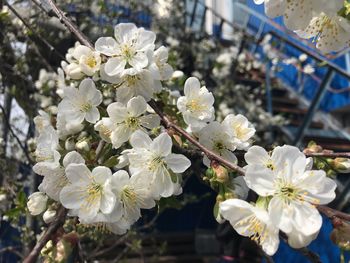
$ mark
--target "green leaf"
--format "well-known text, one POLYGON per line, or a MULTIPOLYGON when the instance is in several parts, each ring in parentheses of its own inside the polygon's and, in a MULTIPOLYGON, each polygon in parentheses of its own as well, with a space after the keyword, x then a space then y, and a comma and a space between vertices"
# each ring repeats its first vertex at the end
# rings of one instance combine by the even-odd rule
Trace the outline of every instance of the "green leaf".
POLYGON ((111 168, 115 166, 119 163, 118 157, 117 156, 113 156, 111 157, 102 164, 105 166, 111 168))

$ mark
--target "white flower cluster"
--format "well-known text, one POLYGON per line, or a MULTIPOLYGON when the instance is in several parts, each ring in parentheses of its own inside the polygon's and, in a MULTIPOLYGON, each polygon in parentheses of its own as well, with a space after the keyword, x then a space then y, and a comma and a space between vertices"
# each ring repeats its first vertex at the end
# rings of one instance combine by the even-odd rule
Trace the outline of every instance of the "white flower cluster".
MULTIPOLYGON (((198 79, 194 77, 191 77, 185 81, 184 94, 185 95, 177 99, 177 107, 182 114, 185 122, 188 126, 189 130, 195 134, 198 134, 198 138, 200 143, 229 161, 235 163, 238 161, 232 151, 239 149, 247 149, 250 144, 250 140, 255 133, 255 130, 246 118, 242 115, 238 114, 239 115, 230 114, 226 116, 222 123, 214 121, 215 115, 214 117, 215 111, 213 106, 214 102, 214 98, 211 92, 208 91, 206 87, 200 87, 200 83, 198 79)), ((210 167, 210 160, 205 156, 203 161, 206 166, 210 167)))
POLYGON ((344 0, 335 0, 331 1, 327 0, 254 0, 256 4, 260 4, 264 3, 266 14, 272 18, 280 16, 284 16, 284 22, 287 28, 296 32, 300 37, 308 39, 312 38, 317 42, 316 47, 325 53, 333 51, 338 51, 350 45, 350 22, 345 18, 339 15, 340 12, 344 6, 344 0))
POLYGON ((260 197, 255 206, 242 200, 236 199, 230 199, 225 201, 220 204, 220 211, 223 218, 227 219, 239 234, 250 237, 262 246, 267 254, 272 255, 277 251, 279 243, 279 230, 283 231, 287 236, 289 245, 295 248, 299 248, 307 246, 310 242, 316 238, 321 227, 322 223, 322 218, 315 206, 330 203, 335 197, 335 193, 336 183, 331 179, 327 177, 325 172, 321 170, 312 170, 312 158, 307 159, 304 154, 295 147, 286 145, 281 147, 276 147, 272 153, 268 153, 262 148, 258 146, 251 147, 245 155, 245 159, 248 165, 245 167, 246 175, 244 178, 249 188, 256 192, 260 197))
MULTIPOLYGON (((146 104, 162 92, 162 81, 169 80, 173 74, 173 69, 168 63, 168 50, 162 46, 155 50, 155 34, 132 24, 117 24, 114 37, 100 37, 95 44, 96 51, 82 45, 77 45, 67 53, 67 63, 62 63, 69 86, 62 85, 57 114, 50 115, 42 111, 34 120, 38 133, 35 154, 37 163, 33 167, 34 172, 44 177, 38 191, 29 197, 28 207, 33 216, 43 213, 44 222, 50 222, 56 213, 47 204, 49 198, 67 208, 70 216, 76 216, 81 223, 102 226, 117 234, 123 234, 141 217, 141 209, 152 209, 160 198, 181 194, 182 174, 190 167, 191 161, 183 155, 172 152, 173 144, 172 137, 160 125, 160 119, 146 104)), ((307 245, 315 238, 323 221, 315 206, 327 203, 334 199, 335 183, 322 171, 311 170, 312 164, 297 148, 289 146, 277 147, 271 155, 259 146, 250 147, 256 130, 244 115, 227 114, 222 122, 215 120, 214 95, 193 76, 186 80, 184 87, 184 96, 169 92, 169 99, 177 102, 171 105, 177 118, 182 116, 181 123, 200 144, 230 162, 236 163, 235 149, 248 150, 245 156, 247 164, 245 178, 231 176, 225 168, 204 157, 202 162, 216 175, 216 182, 227 189, 226 201, 221 202, 217 220, 228 219, 238 233, 256 240, 269 255, 276 253, 279 241, 279 229, 285 233, 291 246, 300 247, 307 245), (246 199, 249 187, 260 196, 255 206, 237 198, 246 199)))
MULTIPOLYGON (((148 132, 160 126, 160 120, 158 116, 147 111, 147 103, 157 92, 161 91, 161 81, 170 79, 173 72, 172 67, 167 63, 168 51, 163 45, 155 51, 155 34, 132 24, 120 24, 115 27, 115 38, 103 37, 96 41, 96 51, 82 45, 77 45, 68 51, 67 62, 61 62, 66 75, 66 80, 80 80, 78 88, 71 85, 63 88, 56 118, 42 111, 34 120, 38 131, 37 146, 35 153, 37 163, 32 169, 44 178, 39 187, 39 191, 29 197, 28 208, 34 216, 46 211, 48 197, 60 203, 69 210, 69 215, 78 216, 81 223, 88 224, 102 224, 113 233, 122 234, 141 216, 141 209, 153 208, 158 199, 181 193, 181 174, 192 164, 184 155, 172 153, 172 139, 166 132, 162 132, 157 138, 150 139, 148 132), (119 149, 129 142, 133 148, 122 152, 117 166, 112 170, 108 167, 91 164, 89 140, 78 141, 87 135, 85 129, 98 130, 101 139, 112 144, 114 149, 119 149), (101 87, 101 80, 116 88, 116 102, 109 103, 107 109, 108 117, 101 117, 101 107, 104 100, 104 91, 101 87), (127 166, 129 171, 120 169, 127 166), (70 142, 78 140, 75 145, 70 142), (56 121, 56 128, 52 125, 56 121)), ((44 215, 45 219, 53 212, 48 210, 44 215)))

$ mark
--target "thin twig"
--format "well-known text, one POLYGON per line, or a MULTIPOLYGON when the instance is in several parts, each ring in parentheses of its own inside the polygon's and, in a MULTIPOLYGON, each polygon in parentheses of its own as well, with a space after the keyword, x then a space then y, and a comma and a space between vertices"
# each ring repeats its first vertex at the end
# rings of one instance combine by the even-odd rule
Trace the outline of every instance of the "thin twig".
MULTIPOLYGON (((64 60, 65 59, 63 55, 53 46, 44 38, 42 37, 40 33, 33 29, 31 25, 28 23, 26 21, 6 0, 5 3, 15 16, 22 22, 25 27, 29 29, 32 33, 34 33, 37 38, 49 48, 50 52, 55 52, 60 58, 64 60)), ((28 34, 29 38, 34 42, 35 45, 35 41, 31 35, 31 34, 28 34)), ((44 56, 40 53, 39 49, 38 51, 39 55, 43 57, 44 59, 44 56)))
MULTIPOLYGON (((91 47, 89 48, 94 49, 93 45, 92 44, 89 40, 77 27, 64 13, 56 4, 53 0, 41 0, 41 5, 48 14, 50 15, 53 13, 59 19, 62 24, 66 26, 68 30, 76 36, 80 42, 86 46, 91 47), (48 9, 51 8, 50 10, 48 9)), ((36 4, 37 4, 36 1, 32 1, 36 4)))
POLYGON ((33 164, 33 162, 29 154, 27 149, 26 148, 22 143, 21 141, 13 130, 11 126, 10 121, 8 118, 8 116, 3 106, 0 103, 0 109, 2 110, 6 124, 7 125, 10 132, 17 142, 24 153, 30 164, 33 164))
POLYGON ((61 207, 58 211, 57 215, 54 220, 49 226, 41 238, 29 254, 24 260, 23 263, 32 263, 36 262, 39 255, 41 251, 46 244, 52 237, 57 231, 59 229, 64 225, 65 220, 67 212, 67 210, 63 207, 61 207))

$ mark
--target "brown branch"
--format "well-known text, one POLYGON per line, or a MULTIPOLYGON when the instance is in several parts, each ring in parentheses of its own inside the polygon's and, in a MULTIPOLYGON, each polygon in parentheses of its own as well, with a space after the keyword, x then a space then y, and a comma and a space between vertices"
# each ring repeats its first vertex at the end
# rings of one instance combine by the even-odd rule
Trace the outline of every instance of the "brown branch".
POLYGON ((333 158, 350 158, 350 152, 322 152, 318 153, 306 153, 304 154, 308 157, 316 157, 333 158))
MULTIPOLYGON (((45 10, 50 16, 53 15, 57 17, 63 25, 65 25, 70 32, 77 37, 80 42, 86 46, 91 47, 89 48, 94 49, 94 47, 87 37, 80 31, 77 27, 64 13, 56 4, 53 0, 41 0, 41 4, 39 6, 45 10)), ((32 1, 36 4, 39 4, 35 1, 32 1)))
POLYGON ((24 260, 23 263, 32 263, 36 262, 39 255, 42 249, 57 231, 59 229, 64 225, 65 219, 67 212, 67 210, 63 207, 59 207, 57 215, 54 220, 49 226, 41 238, 32 250, 24 260))
POLYGON ((323 206, 319 205, 321 206, 317 206, 317 209, 326 216, 331 219, 335 217, 341 219, 345 220, 346 221, 350 221, 350 214, 345 213, 334 209, 327 206, 323 206))

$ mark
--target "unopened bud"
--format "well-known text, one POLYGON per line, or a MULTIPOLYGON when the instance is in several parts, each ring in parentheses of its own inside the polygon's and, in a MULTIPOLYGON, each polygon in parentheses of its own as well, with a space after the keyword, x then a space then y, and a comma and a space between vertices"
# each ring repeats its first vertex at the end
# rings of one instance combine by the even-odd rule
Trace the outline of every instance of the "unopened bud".
POLYGON ((73 151, 75 148, 75 144, 73 139, 72 138, 68 138, 65 142, 65 149, 68 151, 73 151))
POLYGON ((46 224, 47 224, 51 223, 54 219, 56 214, 56 211, 52 210, 47 210, 43 215, 43 219, 46 224))
POLYGON ((224 183, 228 182, 229 178, 228 172, 226 168, 220 165, 213 165, 213 171, 215 172, 216 176, 216 181, 221 182, 219 183, 224 183))
POLYGON ((315 143, 309 143, 308 147, 305 150, 304 148, 304 153, 306 154, 315 153, 319 153, 323 151, 323 148, 315 143))
POLYGON ((336 158, 330 163, 333 169, 340 173, 350 173, 350 159, 346 158, 336 158))
POLYGON ((78 150, 85 151, 89 151, 90 149, 90 147, 87 141, 85 140, 81 141, 80 141, 75 144, 76 149, 78 150))
POLYGON ((39 192, 35 192, 29 196, 28 199, 27 205, 28 209, 32 216, 33 215, 38 215, 45 211, 47 203, 48 197, 43 193, 39 192))
POLYGON ((348 251, 350 250, 350 225, 347 223, 346 223, 343 221, 334 228, 330 236, 330 239, 337 245, 342 249, 348 251))

